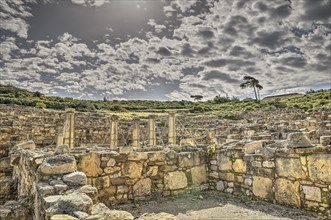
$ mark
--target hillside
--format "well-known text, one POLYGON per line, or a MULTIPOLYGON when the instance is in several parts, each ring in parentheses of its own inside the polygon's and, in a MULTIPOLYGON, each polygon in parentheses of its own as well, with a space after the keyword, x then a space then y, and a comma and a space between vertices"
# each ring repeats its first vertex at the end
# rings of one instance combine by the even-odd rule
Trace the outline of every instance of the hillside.
POLYGON ((167 109, 175 109, 197 114, 212 115, 216 115, 227 118, 235 118, 236 115, 246 111, 258 109, 297 108, 309 111, 314 110, 331 110, 331 90, 310 91, 305 94, 294 94, 289 96, 269 98, 257 102, 251 99, 240 100, 234 99, 230 99, 226 97, 216 97, 212 100, 204 102, 193 102, 188 100, 176 101, 161 101, 139 100, 129 100, 125 101, 114 100, 110 101, 104 100, 95 101, 89 100, 79 100, 70 98, 50 97, 38 92, 33 92, 10 86, 0 84, 0 104, 27 106, 41 108, 64 110, 66 108, 74 108, 79 111, 97 111, 95 110, 120 112, 135 111, 161 112, 167 109))

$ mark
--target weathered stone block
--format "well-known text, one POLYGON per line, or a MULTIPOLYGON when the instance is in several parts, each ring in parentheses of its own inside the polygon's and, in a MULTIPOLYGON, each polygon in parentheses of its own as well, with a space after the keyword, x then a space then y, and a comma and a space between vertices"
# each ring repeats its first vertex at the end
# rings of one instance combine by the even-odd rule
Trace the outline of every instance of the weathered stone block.
POLYGON ((302 186, 303 193, 305 194, 305 198, 308 200, 314 201, 321 202, 321 192, 320 188, 311 186, 302 186))
POLYGON ((331 174, 330 176, 331 170, 331 154, 315 154, 317 155, 312 155, 307 157, 308 163, 309 176, 312 181, 318 182, 322 182, 326 183, 331 184, 331 174))
POLYGON ((78 163, 78 169, 83 172, 89 177, 95 177, 101 174, 103 171, 100 166, 100 155, 98 154, 92 153, 88 153, 90 154, 82 155, 78 163))
POLYGON ((300 185, 298 181, 292 182, 292 181, 280 178, 275 181, 275 198, 277 202, 281 204, 285 204, 293 206, 300 207, 301 203, 300 201, 299 188, 300 185))
POLYGON ((246 162, 241 159, 236 159, 232 166, 233 170, 238 173, 245 173, 247 169, 246 162))
POLYGON ((128 162, 124 164, 123 169, 123 175, 127 176, 131 178, 137 178, 141 177, 142 173, 143 165, 141 163, 137 162, 128 162))
POLYGON ((321 136, 320 139, 320 143, 322 146, 326 146, 331 145, 331 136, 321 136))
POLYGON ((164 179, 164 180, 166 187, 167 188, 171 190, 183 189, 183 188, 187 187, 188 184, 187 179, 185 173, 181 171, 176 171, 178 172, 170 172, 165 174, 164 179))
POLYGON ((220 181, 216 182, 216 189, 220 191, 223 191, 225 189, 225 185, 223 181, 220 181))
POLYGON ((63 181, 69 185, 86 185, 87 183, 87 178, 85 174, 86 173, 80 172, 74 172, 63 176, 63 181))
POLYGON ((207 174, 205 165, 201 165, 201 166, 192 167, 191 170, 192 181, 193 185, 197 186, 201 184, 202 183, 207 182, 207 174))
POLYGON ((263 148, 264 144, 264 142, 262 141, 253 141, 255 142, 246 143, 243 149, 243 151, 247 154, 254 154, 257 150, 261 150, 263 148))
POLYGON ((73 172, 77 170, 76 162, 73 156, 64 154, 62 155, 58 155, 50 157, 45 159, 39 167, 38 169, 39 171, 40 172, 47 175, 62 174, 73 172))
POLYGON ((217 154, 217 158, 219 169, 222 171, 228 171, 232 169, 232 163, 229 157, 221 154, 219 154, 218 156, 217 154))
POLYGON ((66 154, 70 152, 70 149, 68 145, 67 144, 64 144, 56 146, 55 153, 56 154, 66 154))
POLYGON ((111 158, 110 158, 107 163, 107 166, 110 167, 115 166, 116 162, 115 159, 111 158))
POLYGON ((164 152, 152 152, 148 153, 149 160, 152 161, 165 161, 166 157, 166 156, 164 152))
POLYGON ((34 141, 30 140, 31 141, 24 142, 15 146, 19 147, 17 148, 28 149, 32 150, 36 148, 36 143, 35 145, 34 141))
POLYGON ((112 166, 110 167, 106 167, 104 170, 105 173, 108 174, 113 174, 120 171, 121 169, 122 168, 115 166, 117 167, 112 166))
POLYGON ((200 158, 198 153, 194 152, 183 152, 178 154, 178 163, 179 167, 190 167, 200 165, 200 158))
MULTIPOLYGON (((272 179, 267 178, 259 176, 253 176, 253 183, 252 190, 254 195, 260 197, 264 199, 272 200, 272 188, 273 184, 272 179)), ((249 179, 244 179, 247 180, 247 184, 249 184, 249 179)))
POLYGON ((53 209, 58 213, 66 213, 71 214, 75 211, 81 211, 85 212, 90 213, 92 208, 93 203, 92 199, 85 194, 83 193, 72 193, 65 195, 61 195, 59 199, 57 200, 57 204, 53 206, 53 209))
POLYGON ((98 189, 100 189, 105 188, 110 186, 110 180, 108 176, 104 176, 102 177, 98 177, 93 179, 93 186, 94 186, 98 189))
POLYGON ((121 185, 123 186, 118 186, 117 189, 117 194, 123 194, 127 193, 129 189, 128 190, 128 186, 125 186, 121 185))
POLYGON ((304 179, 305 177, 305 173, 302 168, 300 161, 300 159, 292 158, 277 158, 276 161, 276 171, 279 176, 286 177, 291 177, 299 179, 304 179))
POLYGON ((158 166, 149 166, 147 169, 146 175, 150 177, 152 177, 157 176, 158 170, 158 166))
POLYGON ((310 141, 307 133, 303 132, 293 132, 295 133, 290 133, 287 137, 287 146, 291 148, 304 147, 311 147, 312 145, 310 141))
POLYGON ((219 178, 223 180, 230 181, 234 181, 235 179, 235 177, 233 173, 221 173, 220 171, 219 176, 219 178))
POLYGON ((148 156, 146 152, 132 152, 128 154, 128 160, 132 161, 136 161, 147 160, 148 158, 148 156))
POLYGON ((245 178, 244 180, 244 184, 247 186, 251 186, 252 184, 252 179, 250 178, 245 178))
POLYGON ((143 196, 150 195, 151 193, 151 179, 147 178, 146 179, 142 179, 137 182, 133 187, 133 192, 135 196, 143 196))
POLYGON ((271 168, 275 167, 275 163, 272 161, 263 161, 262 166, 267 168, 271 168))

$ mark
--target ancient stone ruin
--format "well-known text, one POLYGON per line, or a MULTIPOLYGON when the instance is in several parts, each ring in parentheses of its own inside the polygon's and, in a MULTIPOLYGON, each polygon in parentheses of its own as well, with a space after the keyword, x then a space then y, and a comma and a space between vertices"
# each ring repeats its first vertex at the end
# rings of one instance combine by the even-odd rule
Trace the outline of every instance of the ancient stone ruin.
MULTIPOLYGON (((324 216, 331 216, 331 112, 305 112, 286 110, 275 110, 268 112, 257 111, 243 115, 240 120, 231 120, 215 118, 198 118, 191 115, 180 115, 170 111, 166 117, 137 118, 127 121, 121 120, 117 117, 100 113, 77 113, 72 108, 64 112, 22 109, 8 106, 0 109, 1 130, 0 135, 0 186, 0 219, 7 219, 134 219, 129 212, 112 210, 108 208, 112 204, 154 199, 158 197, 174 196, 204 190, 215 190, 242 195, 320 213, 324 216)), ((167 215, 170 220, 175 216, 167 215)), ((149 219, 143 216, 139 219, 149 219)))

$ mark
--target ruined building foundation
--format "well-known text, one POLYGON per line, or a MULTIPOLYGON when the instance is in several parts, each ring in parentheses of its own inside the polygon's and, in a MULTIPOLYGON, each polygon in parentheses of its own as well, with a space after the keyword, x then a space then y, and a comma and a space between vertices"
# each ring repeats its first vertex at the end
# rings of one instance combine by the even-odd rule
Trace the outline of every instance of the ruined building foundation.
MULTIPOLYGON (((1 201, 0 212, 0 219, 52 219, 61 214, 69 215, 74 219, 97 219, 108 218, 112 215, 127 215, 127 213, 111 210, 104 205, 154 199, 160 196, 173 196, 205 190, 214 190, 247 196, 275 203, 316 212, 326 217, 330 217, 331 191, 331 114, 323 112, 312 113, 274 112, 266 114, 249 115, 241 120, 197 119, 188 117, 184 120, 174 113, 169 113, 166 120, 168 143, 163 146, 156 146, 160 139, 156 123, 161 120, 153 115, 146 119, 135 120, 123 123, 116 117, 112 117, 109 125, 109 119, 103 115, 85 115, 69 110, 64 113, 48 112, 19 112, 15 109, 0 111, 1 121, 5 127, 1 130, 0 136, 2 143, 0 151, 1 155, 0 196, 1 201), (197 146, 177 145, 182 139, 188 139, 188 130, 196 138, 197 146), (176 124, 176 120, 190 124, 190 128, 185 130, 176 124), (131 140, 131 145, 122 147, 121 135, 131 140), (35 126, 23 126, 39 121, 37 131, 35 126), (48 135, 59 143, 52 145, 48 135), (100 145, 82 145, 91 141, 100 145), (109 127, 105 130, 100 126, 101 122, 109 127), (133 131, 124 135, 119 132, 133 131), (122 124, 129 127, 121 129, 122 124), (26 135, 24 131, 35 136, 26 135), (15 119, 15 123, 9 119, 15 119)), ((125 216, 132 220, 133 216, 125 216)))

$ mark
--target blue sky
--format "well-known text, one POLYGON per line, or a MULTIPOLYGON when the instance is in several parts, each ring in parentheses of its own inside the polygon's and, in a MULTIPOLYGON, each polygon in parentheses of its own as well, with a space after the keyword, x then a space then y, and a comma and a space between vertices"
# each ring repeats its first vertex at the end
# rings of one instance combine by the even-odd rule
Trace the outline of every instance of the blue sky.
POLYGON ((86 99, 141 99, 174 100, 190 99, 190 95, 203 95, 205 100, 220 95, 247 97, 253 96, 253 90, 238 88, 244 75, 250 75, 258 79, 264 88, 261 92, 262 96, 305 91, 312 89, 329 89, 331 85, 331 0, 276 0, 272 1, 258 0, 189 0, 151 0, 147 1, 137 0, 0 0, 0 83, 12 85, 34 91, 40 91, 48 95, 86 99))

